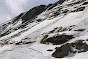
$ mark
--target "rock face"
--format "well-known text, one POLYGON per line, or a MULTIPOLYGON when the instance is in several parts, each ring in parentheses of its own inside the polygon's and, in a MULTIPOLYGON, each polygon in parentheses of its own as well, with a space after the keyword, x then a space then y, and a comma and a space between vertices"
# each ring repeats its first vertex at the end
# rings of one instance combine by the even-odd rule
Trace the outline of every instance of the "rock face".
MULTIPOLYGON (((17 30, 21 28, 25 28, 26 25, 28 25, 28 23, 33 22, 33 19, 37 17, 36 16, 43 12, 45 10, 50 6, 52 5, 45 6, 47 5, 39 5, 41 6, 37 6, 24 13, 22 13, 16 17, 10 22, 6 23, 8 24, 1 25, 5 28, 4 29, 2 28, 1 30, 5 30, 8 26, 8 25, 12 24, 16 24, 21 18, 22 20, 21 19, 22 23, 18 26, 14 28, 11 28, 5 31, 7 32, 4 33, 2 33, 1 32, 0 37, 10 34, 12 31, 10 30, 13 30, 13 33, 16 29, 17 30)), ((40 19, 40 21, 41 21, 41 20, 40 19)))
POLYGON ((88 51, 88 45, 86 44, 87 43, 82 40, 78 40, 80 41, 76 41, 75 43, 72 43, 72 46, 79 50, 78 52, 81 53, 79 52, 83 52, 88 51))
POLYGON ((48 6, 44 5, 40 5, 40 6, 35 7, 31 9, 27 12, 25 16, 22 17, 22 18, 24 22, 34 18, 36 16, 43 12, 46 8, 48 6))
POLYGON ((79 40, 73 43, 65 43, 67 44, 60 46, 62 47, 58 47, 54 48, 57 50, 52 54, 53 57, 58 58, 62 58, 67 56, 71 54, 72 52, 73 54, 78 52, 79 53, 88 51, 88 46, 85 42, 84 44, 82 40, 79 40), (74 49, 75 49, 75 50, 74 51, 74 49))
POLYGON ((58 5, 59 4, 61 4, 65 1, 67 0, 59 0, 59 1, 55 3, 47 9, 49 10, 58 5))
POLYGON ((54 57, 58 58, 62 58, 69 55, 72 51, 71 48, 71 44, 67 43, 69 44, 66 44, 60 47, 54 48, 57 50, 51 55, 54 57))
POLYGON ((41 43, 45 44, 48 43, 53 43, 54 45, 61 44, 62 44, 68 41, 74 37, 71 35, 58 35, 56 36, 44 39, 41 40, 41 43))

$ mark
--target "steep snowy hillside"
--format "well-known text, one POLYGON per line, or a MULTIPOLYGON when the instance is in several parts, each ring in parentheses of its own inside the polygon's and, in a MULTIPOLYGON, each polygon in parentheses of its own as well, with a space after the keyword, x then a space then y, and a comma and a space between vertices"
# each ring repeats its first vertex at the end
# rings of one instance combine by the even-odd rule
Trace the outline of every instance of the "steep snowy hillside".
POLYGON ((41 5, 33 8, 26 12, 22 13, 18 16, 11 20, 5 23, 0 26, 0 59, 87 59, 88 57, 88 15, 88 1, 86 0, 59 0, 59 1, 53 4, 49 4, 48 6, 44 5, 41 5))

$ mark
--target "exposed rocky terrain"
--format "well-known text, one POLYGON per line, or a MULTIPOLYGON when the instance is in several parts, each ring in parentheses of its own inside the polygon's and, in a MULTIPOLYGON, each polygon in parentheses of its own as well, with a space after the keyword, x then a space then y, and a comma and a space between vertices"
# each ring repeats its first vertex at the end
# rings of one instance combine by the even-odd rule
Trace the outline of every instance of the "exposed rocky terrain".
POLYGON ((88 1, 86 0, 60 0, 54 4, 44 5, 37 6, 31 9, 30 10, 23 13, 22 13, 16 17, 9 21, 0 25, 0 59, 56 59, 60 58, 65 59, 87 59, 88 57, 88 1))

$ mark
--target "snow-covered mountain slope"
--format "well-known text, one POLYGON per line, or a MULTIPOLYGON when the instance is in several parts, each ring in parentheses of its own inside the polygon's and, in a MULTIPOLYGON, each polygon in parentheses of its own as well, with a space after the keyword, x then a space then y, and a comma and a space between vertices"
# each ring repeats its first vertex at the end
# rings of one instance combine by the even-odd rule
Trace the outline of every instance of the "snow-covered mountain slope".
POLYGON ((35 7, 28 11, 20 14, 20 15, 9 21, 5 23, 0 26, 0 59, 87 59, 88 57, 88 36, 88 18, 88 1, 86 0, 59 0, 59 1, 53 4, 49 4, 48 6, 42 5, 35 7))

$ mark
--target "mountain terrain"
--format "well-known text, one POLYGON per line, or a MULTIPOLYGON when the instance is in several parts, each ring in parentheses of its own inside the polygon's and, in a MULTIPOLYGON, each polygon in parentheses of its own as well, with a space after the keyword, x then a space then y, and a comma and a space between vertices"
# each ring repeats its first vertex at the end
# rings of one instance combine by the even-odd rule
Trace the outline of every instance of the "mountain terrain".
POLYGON ((37 6, 33 8, 28 11, 22 13, 16 17, 0 25, 0 59, 87 59, 88 57, 88 0, 60 0, 54 4, 44 5, 37 6))

